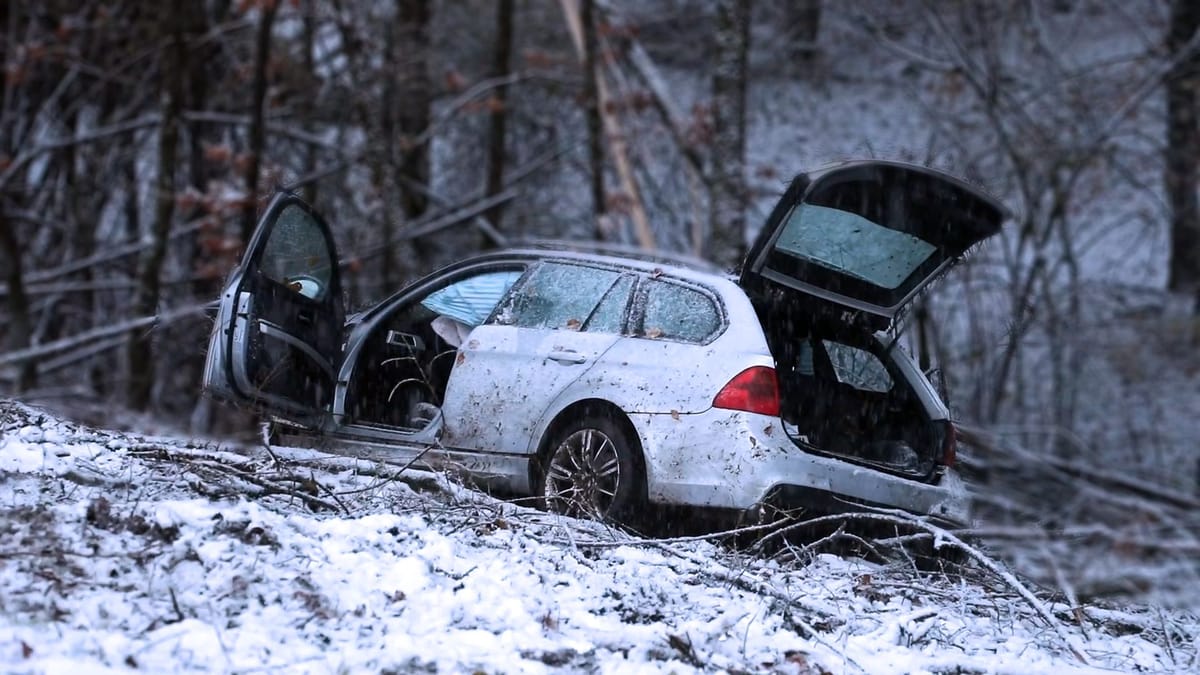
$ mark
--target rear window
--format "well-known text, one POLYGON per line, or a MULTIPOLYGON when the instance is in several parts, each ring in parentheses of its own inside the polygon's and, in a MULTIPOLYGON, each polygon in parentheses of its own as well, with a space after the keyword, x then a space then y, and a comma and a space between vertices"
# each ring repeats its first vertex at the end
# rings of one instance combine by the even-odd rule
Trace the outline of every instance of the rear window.
POLYGON ((721 327, 721 315, 713 299, 707 294, 697 289, 668 281, 653 279, 648 282, 641 335, 645 337, 695 343, 704 343, 721 327))
POLYGON ((885 227, 853 213, 828 207, 803 204, 794 210, 782 231, 776 245, 778 250, 830 269, 890 290, 896 289, 936 251, 935 246, 913 235, 885 227))

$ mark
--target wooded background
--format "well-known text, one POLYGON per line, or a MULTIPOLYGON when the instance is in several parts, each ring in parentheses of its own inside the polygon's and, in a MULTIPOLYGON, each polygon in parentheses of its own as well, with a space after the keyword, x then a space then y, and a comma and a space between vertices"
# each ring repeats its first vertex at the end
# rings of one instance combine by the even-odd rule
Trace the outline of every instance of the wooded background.
POLYGON ((1005 232, 919 303, 904 337, 926 366, 937 367, 955 413, 1070 461, 1098 452, 1105 462, 1187 493, 1197 488, 1196 301, 1200 283, 1199 127, 1200 5, 1182 0, 1025 0, 1021 1, 619 0, 7 0, 0 3, 0 273, 0 394, 107 410, 133 410, 201 434, 238 425, 200 398, 199 381, 214 300, 266 201, 278 185, 297 189, 334 224, 352 307, 378 300, 423 273, 468 253, 534 237, 598 240, 704 255, 731 269, 791 175, 833 160, 868 156, 915 161, 960 174, 998 195, 1015 213, 1005 232))

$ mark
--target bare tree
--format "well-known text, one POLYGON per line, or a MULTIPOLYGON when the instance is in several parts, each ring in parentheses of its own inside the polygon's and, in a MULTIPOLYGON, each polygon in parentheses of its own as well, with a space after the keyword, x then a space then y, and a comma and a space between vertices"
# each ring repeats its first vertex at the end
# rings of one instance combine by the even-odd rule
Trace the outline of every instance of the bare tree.
POLYGON ((583 102, 587 133, 589 182, 593 216, 597 225, 593 235, 598 239, 603 239, 603 230, 599 225, 603 220, 606 209, 603 137, 603 129, 599 106, 599 95, 597 77, 597 58, 598 44, 596 24, 596 10, 594 0, 582 0, 580 11, 584 50, 583 66, 584 85, 583 102))
MULTIPOLYGON (((155 315, 160 300, 161 274, 167 251, 168 237, 173 218, 176 195, 176 173, 182 108, 184 97, 183 83, 187 44, 184 32, 184 0, 173 0, 170 10, 162 14, 162 34, 168 39, 159 76, 163 97, 163 118, 160 123, 158 142, 157 173, 154 195, 154 221, 150 239, 151 245, 144 252, 139 263, 137 290, 133 305, 135 316, 155 315)), ((155 379, 155 364, 152 333, 146 330, 136 330, 131 335, 127 353, 129 373, 128 403, 133 409, 144 410, 149 404, 155 379)))
POLYGON ((745 254, 746 206, 745 152, 746 132, 746 95, 751 1, 747 0, 721 0, 717 5, 717 19, 712 86, 712 107, 714 138, 711 165, 712 186, 710 204, 710 235, 705 247, 708 257, 731 269, 737 265, 745 254))
MULTIPOLYGON (((502 191, 506 158, 506 126, 508 115, 508 85, 500 84, 495 90, 489 102, 489 123, 485 194, 489 197, 494 197, 502 191)), ((500 0, 496 4, 496 34, 493 49, 493 60, 491 77, 503 82, 511 73, 511 59, 513 39, 514 0, 500 0)), ((485 215, 492 226, 499 228, 504 204, 495 204, 485 215)), ((484 248, 490 247, 490 240, 485 235, 482 239, 484 248)))
POLYGON ((245 200, 242 211, 241 230, 243 244, 247 246, 257 219, 257 199, 262 161, 266 141, 265 126, 265 110, 268 81, 268 65, 271 57, 272 31, 280 0, 263 0, 259 4, 260 15, 256 31, 253 72, 253 83, 251 100, 248 151, 245 172, 245 200))
POLYGON ((1165 155, 1164 186, 1170 208, 1171 251, 1168 285, 1171 290, 1192 296, 1196 310, 1200 310, 1200 201, 1197 197, 1197 190, 1200 185, 1200 50, 1191 49, 1190 54, 1181 54, 1200 30, 1200 4, 1187 0, 1173 0, 1166 40, 1168 54, 1181 56, 1166 78, 1167 120, 1165 155))

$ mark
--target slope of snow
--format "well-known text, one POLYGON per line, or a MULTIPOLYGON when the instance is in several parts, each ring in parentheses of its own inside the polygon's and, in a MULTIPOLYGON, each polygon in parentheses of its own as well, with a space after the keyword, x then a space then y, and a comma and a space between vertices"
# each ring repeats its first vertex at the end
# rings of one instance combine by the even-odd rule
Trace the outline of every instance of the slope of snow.
POLYGON ((986 672, 990 673, 1187 672, 1199 668, 1197 618, 1145 608, 1083 608, 1074 614, 1055 604, 1062 638, 998 579, 976 571, 963 578, 918 574, 905 564, 886 566, 821 554, 801 565, 748 557, 699 539, 643 540, 591 523, 563 519, 461 488, 444 478, 300 449, 256 449, 118 434, 73 425, 28 407, 0 401, 0 670, 7 672, 478 672, 770 672, 791 673, 986 672))

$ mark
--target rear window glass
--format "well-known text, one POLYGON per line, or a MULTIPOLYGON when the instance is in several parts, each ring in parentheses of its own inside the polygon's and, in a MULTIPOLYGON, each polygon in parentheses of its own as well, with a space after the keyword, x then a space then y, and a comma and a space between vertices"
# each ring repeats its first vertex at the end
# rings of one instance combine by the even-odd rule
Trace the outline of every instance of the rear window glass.
POLYGON ((651 280, 648 286, 641 333, 644 337, 700 343, 706 341, 721 325, 720 314, 713 300, 706 294, 696 289, 678 284, 659 280, 651 280))
POLYGON ((892 389, 893 381, 885 366, 877 356, 863 349, 825 340, 823 344, 838 381, 864 391, 886 393, 892 389))
POLYGON ((616 271, 570 264, 546 263, 537 267, 523 283, 503 302, 495 322, 504 325, 513 325, 526 328, 580 330, 608 292, 621 280, 622 274, 616 271))
POLYGON ((856 214, 828 207, 803 204, 793 211, 776 244, 778 250, 824 267, 868 282, 881 288, 896 289, 936 251, 935 246, 913 235, 882 226, 856 214))

